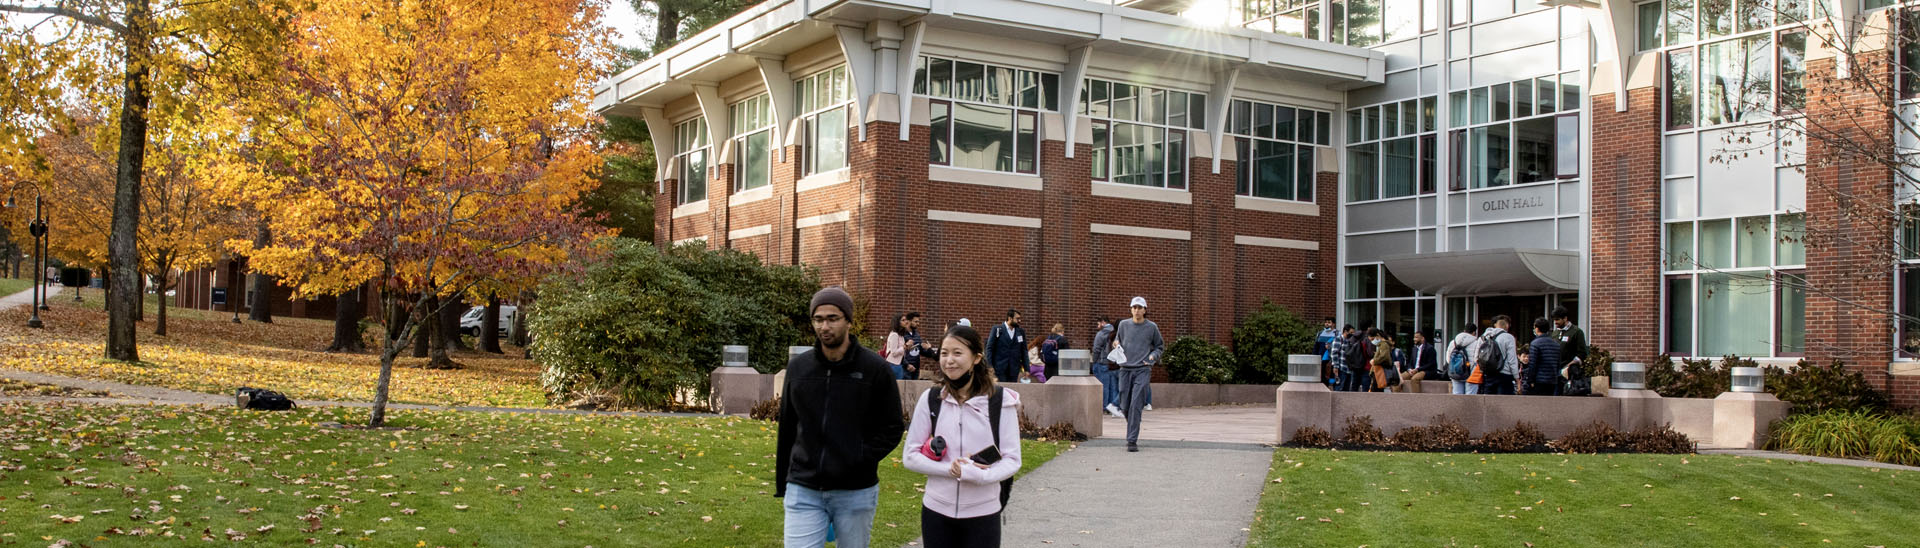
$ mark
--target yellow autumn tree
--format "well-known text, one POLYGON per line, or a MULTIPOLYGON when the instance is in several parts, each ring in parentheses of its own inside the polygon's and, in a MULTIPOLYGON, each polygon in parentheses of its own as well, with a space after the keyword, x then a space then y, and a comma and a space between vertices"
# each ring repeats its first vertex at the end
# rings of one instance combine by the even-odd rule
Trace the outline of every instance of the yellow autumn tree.
MULTIPOLYGON (((59 100, 79 96, 89 105, 110 105, 116 112, 111 123, 118 129, 113 149, 114 173, 107 259, 112 271, 131 272, 141 270, 138 233, 151 120, 170 100, 184 112, 204 105, 184 102, 175 93, 185 90, 202 97, 218 95, 240 96, 272 65, 264 61, 277 51, 293 11, 308 0, 0 0, 0 32, 8 35, 0 52, 0 67, 32 62, 39 72, 71 73, 67 86, 54 86, 59 100), (187 81, 194 86, 171 85, 187 81)), ((110 280, 106 358, 137 362, 138 354, 134 328, 141 296, 134 276, 115 276, 110 280)), ((0 93, 0 114, 17 110, 19 117, 0 116, 10 135, 29 134, 17 122, 44 124, 57 116, 47 93, 33 91, 17 94, 0 93)))
POLYGON ((299 296, 337 294, 378 279, 383 308, 397 324, 384 331, 371 425, 383 425, 394 360, 407 341, 437 313, 429 304, 437 297, 527 286, 563 267, 603 232, 574 211, 576 198, 595 184, 592 171, 602 162, 591 132, 595 117, 588 107, 594 82, 612 59, 607 32, 597 24, 605 5, 599 0, 336 0, 322 3, 294 20, 295 35, 278 64, 285 69, 270 92, 255 94, 243 105, 254 144, 238 152, 255 166, 255 174, 234 174, 240 198, 274 213, 267 221, 275 239, 263 247, 236 240, 231 247, 248 255, 257 269, 278 277, 299 296), (411 313, 392 318, 404 301, 411 301, 411 313))

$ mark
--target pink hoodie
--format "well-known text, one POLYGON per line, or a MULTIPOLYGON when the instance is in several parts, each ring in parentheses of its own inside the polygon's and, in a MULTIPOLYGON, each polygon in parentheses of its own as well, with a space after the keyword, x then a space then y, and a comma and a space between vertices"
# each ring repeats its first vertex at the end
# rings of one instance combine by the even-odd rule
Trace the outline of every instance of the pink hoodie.
POLYGON ((954 479, 949 470, 954 459, 964 459, 994 444, 988 411, 989 397, 984 395, 972 398, 963 404, 956 401, 950 394, 942 398, 937 434, 945 439, 947 451, 943 460, 936 461, 921 454, 921 447, 928 442, 932 428, 927 410, 927 391, 917 398, 904 447, 904 464, 909 470, 929 476, 923 499, 924 506, 944 516, 959 519, 987 516, 1000 511, 1000 482, 1013 476, 1021 467, 1018 419, 1019 396, 1014 390, 1004 389, 1000 424, 1001 460, 985 469, 963 461, 961 478, 954 479))

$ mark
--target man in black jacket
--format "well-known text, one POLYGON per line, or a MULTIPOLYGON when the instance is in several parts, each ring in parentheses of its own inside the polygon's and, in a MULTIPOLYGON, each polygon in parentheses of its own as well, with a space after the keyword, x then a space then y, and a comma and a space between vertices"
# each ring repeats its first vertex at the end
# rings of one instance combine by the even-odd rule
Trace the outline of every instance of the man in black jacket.
POLYGON ((878 502, 877 466, 895 450, 905 429, 897 386, 888 364, 877 354, 860 346, 851 331, 852 298, 838 286, 817 291, 810 306, 812 323, 818 342, 814 349, 792 358, 788 364, 778 425, 775 496, 784 498, 786 547, 818 548, 825 544, 830 522, 837 535, 837 547, 866 548, 878 502))

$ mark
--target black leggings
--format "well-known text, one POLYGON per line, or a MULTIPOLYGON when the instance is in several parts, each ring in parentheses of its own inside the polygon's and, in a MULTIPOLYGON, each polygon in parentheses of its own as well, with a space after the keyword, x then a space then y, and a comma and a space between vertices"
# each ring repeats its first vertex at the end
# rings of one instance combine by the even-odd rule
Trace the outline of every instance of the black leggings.
POLYGON ((980 517, 961 519, 947 517, 923 506, 921 518, 925 548, 998 548, 1001 544, 1000 512, 980 517))

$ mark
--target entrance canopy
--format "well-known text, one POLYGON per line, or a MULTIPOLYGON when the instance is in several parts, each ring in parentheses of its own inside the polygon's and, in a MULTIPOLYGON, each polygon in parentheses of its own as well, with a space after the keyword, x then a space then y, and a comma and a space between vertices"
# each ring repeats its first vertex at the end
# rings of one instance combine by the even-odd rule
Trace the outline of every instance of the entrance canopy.
POLYGON ((1498 248, 1493 249, 1394 255, 1383 258, 1385 268, 1405 285, 1430 295, 1483 295, 1549 293, 1578 290, 1580 286, 1580 255, 1573 251, 1537 249, 1498 248))

